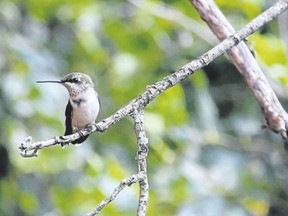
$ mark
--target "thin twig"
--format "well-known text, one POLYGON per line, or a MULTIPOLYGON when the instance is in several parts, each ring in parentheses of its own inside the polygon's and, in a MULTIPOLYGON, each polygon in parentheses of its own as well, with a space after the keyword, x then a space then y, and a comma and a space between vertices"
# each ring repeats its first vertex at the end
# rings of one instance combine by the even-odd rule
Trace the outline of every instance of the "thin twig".
POLYGON ((119 193, 127 186, 133 185, 132 184, 140 181, 144 178, 142 174, 143 173, 139 173, 130 176, 122 180, 118 186, 114 189, 113 193, 101 202, 94 210, 89 213, 88 213, 84 216, 92 216, 96 215, 107 205, 116 198, 119 193))

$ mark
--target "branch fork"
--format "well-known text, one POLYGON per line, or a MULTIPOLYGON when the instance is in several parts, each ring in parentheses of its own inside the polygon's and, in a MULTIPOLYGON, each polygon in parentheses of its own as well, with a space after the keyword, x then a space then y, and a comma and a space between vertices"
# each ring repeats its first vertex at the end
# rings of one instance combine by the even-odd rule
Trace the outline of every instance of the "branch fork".
POLYGON ((114 190, 112 194, 105 199, 91 212, 84 216, 94 216, 98 214, 103 208, 116 198, 119 193, 127 186, 130 186, 135 183, 139 182, 140 188, 140 193, 137 211, 137 216, 145 216, 146 214, 147 205, 149 188, 148 182, 147 171, 147 166, 148 144, 148 139, 145 132, 144 127, 144 113, 143 109, 140 110, 136 107, 134 107, 134 111, 132 115, 134 122, 134 126, 135 134, 137 139, 138 149, 135 159, 137 163, 137 173, 130 176, 122 180, 119 184, 114 190))

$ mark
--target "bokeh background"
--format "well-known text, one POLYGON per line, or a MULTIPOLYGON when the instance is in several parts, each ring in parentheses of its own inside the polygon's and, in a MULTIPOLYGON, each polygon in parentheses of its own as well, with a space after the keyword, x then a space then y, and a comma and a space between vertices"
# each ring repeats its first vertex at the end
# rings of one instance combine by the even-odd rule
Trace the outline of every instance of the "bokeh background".
MULTIPOLYGON (((136 172, 137 167, 134 159, 137 149, 132 120, 128 117, 119 122, 104 133, 94 133, 82 146, 69 146, 63 149, 57 146, 41 150, 38 158, 21 158, 18 147, 25 137, 32 136, 34 141, 47 139, 64 133, 64 114, 68 93, 62 86, 55 84, 36 84, 36 80, 57 80, 72 71, 83 71, 91 76, 100 95, 102 107, 98 120, 107 117, 144 91, 147 85, 154 83, 205 52, 218 43, 188 0, 143 1, 139 0, 118 1, 68 0, 0 0, 0 215, 16 215, 71 216, 82 215, 90 211, 104 198, 111 193, 120 180, 136 172)), ((150 187, 148 215, 167 216, 171 215, 182 216, 265 216, 288 216, 288 155, 279 136, 260 127, 266 123, 258 105, 234 66, 223 56, 178 85, 159 96, 145 109, 145 124, 150 143, 148 162, 148 172, 150 187)), ((287 108, 288 61, 287 12, 281 18, 270 23, 248 38, 249 44, 254 46, 256 58, 279 97, 283 106, 287 108)), ((261 0, 230 1, 216 0, 217 4, 237 30, 273 4, 273 0, 261 0)), ((104 209, 100 215, 135 215, 138 196, 138 185, 133 185, 122 192, 116 200, 104 209)))

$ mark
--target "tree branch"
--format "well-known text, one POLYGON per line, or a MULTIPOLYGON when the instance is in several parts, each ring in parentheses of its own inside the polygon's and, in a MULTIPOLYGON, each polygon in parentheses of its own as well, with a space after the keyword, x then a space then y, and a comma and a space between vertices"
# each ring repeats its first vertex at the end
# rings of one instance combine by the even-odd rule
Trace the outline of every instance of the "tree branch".
POLYGON ((84 216, 92 216, 96 215, 107 205, 116 198, 119 193, 127 186, 129 186, 134 183, 139 182, 140 188, 140 193, 138 207, 137 212, 137 216, 145 216, 147 207, 148 195, 149 188, 147 174, 147 161, 146 161, 148 153, 148 139, 145 132, 144 127, 144 113, 143 109, 139 110, 136 106, 132 115, 134 122, 134 128, 137 140, 138 148, 136 159, 138 168, 137 173, 127 178, 123 179, 120 183, 114 190, 112 194, 104 200, 91 212, 84 216))
MULTIPOLYGON (((196 59, 187 64, 172 74, 166 77, 162 80, 153 85, 147 86, 147 90, 135 99, 109 117, 96 124, 95 124, 88 128, 80 131, 84 135, 86 135, 96 131, 104 131, 112 125, 116 123, 126 116, 131 114, 135 107, 143 109, 145 107, 161 93, 182 81, 199 69, 207 65, 215 59, 223 54, 228 50, 239 43, 248 36, 256 31, 264 25, 272 20, 288 8, 288 0, 280 0, 264 12, 258 16, 237 32, 224 40, 216 46, 196 59)), ((285 136, 286 135, 288 118, 286 113, 278 101, 275 95, 269 91, 269 95, 266 96, 266 88, 255 89, 254 94, 259 102, 261 97, 264 103, 259 106, 263 107, 263 111, 267 119, 269 120, 268 125, 272 130, 285 136)), ((26 138, 21 144, 19 148, 23 157, 30 157, 37 156, 38 150, 47 147, 58 144, 66 144, 79 138, 79 132, 71 135, 55 137, 46 141, 33 142, 31 137, 26 138)), ((261 87, 267 83, 261 79, 258 86, 261 87)), ((251 76, 250 80, 257 81, 256 77, 251 76)), ((245 63, 241 61, 239 63, 241 67, 245 63)), ((252 85, 249 81, 249 86, 252 85)))
POLYGON ((288 12, 286 11, 285 13, 281 14, 282 15, 278 17, 279 30, 281 37, 284 41, 286 49, 286 54, 288 54, 288 27, 287 23, 288 17, 288 12))
MULTIPOLYGON (((288 8, 288 0, 280 0, 260 15, 258 16, 237 32, 224 40, 216 46, 196 59, 187 64, 172 74, 166 77, 162 80, 153 85, 148 86, 146 91, 109 117, 96 124, 95 124, 88 128, 80 131, 84 135, 86 135, 96 131, 104 131, 112 125, 116 123, 126 116, 131 114, 136 106, 138 108, 143 108, 161 93, 171 87, 175 85, 194 73, 194 72, 207 65, 215 59, 239 43, 248 36, 256 31, 261 27, 272 20, 288 8)), ((269 95, 269 98, 266 97, 266 88, 262 88, 255 92, 257 100, 262 97, 265 99, 263 107, 265 116, 269 119, 268 126, 274 131, 282 134, 282 136, 286 133, 288 120, 286 112, 283 110, 282 106, 277 103, 277 98, 273 94, 269 95), (273 114, 271 119, 269 113, 273 114), (277 105, 274 107, 273 103, 277 105)), ((48 140, 36 142, 33 143, 31 137, 25 139, 21 144, 19 148, 23 157, 30 157, 37 156, 38 150, 47 147, 58 144, 66 144, 80 137, 79 132, 71 135, 55 137, 48 140)), ((260 87, 264 85, 265 81, 259 83, 260 87)), ((255 77, 251 77, 252 80, 255 80, 255 77)), ((245 64, 242 61, 240 65, 245 64)))
POLYGON ((136 159, 138 166, 138 173, 142 173, 144 178, 139 181, 140 187, 140 193, 138 207, 137 212, 137 216, 145 216, 146 214, 147 205, 149 188, 147 173, 147 166, 148 144, 148 139, 145 132, 144 125, 144 113, 143 109, 137 110, 139 109, 135 108, 133 116, 134 120, 134 128, 137 139, 138 149, 136 159))
MULTIPOLYGON (((287 138, 288 117, 286 112, 281 105, 277 97, 268 82, 261 69, 243 41, 227 52, 231 60, 237 68, 244 78, 248 86, 253 93, 261 108, 267 122, 267 126, 275 132, 281 134, 283 138, 287 138)), ((203 19, 218 38, 219 40, 223 40, 233 34, 235 31, 229 22, 212 0, 190 0, 190 1, 203 19)), ((288 0, 279 0, 276 4, 261 15, 261 20, 258 22, 265 22, 265 20, 269 20, 273 13, 281 13, 283 9, 287 8, 288 0)))

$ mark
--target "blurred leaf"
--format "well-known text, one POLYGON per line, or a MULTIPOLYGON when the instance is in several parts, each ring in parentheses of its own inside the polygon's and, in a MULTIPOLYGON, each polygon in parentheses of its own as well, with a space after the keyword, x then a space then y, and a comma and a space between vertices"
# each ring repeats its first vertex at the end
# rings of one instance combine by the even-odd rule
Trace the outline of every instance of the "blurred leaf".
POLYGON ((167 125, 179 125, 184 123, 187 122, 188 118, 187 111, 186 113, 185 107, 185 103, 183 99, 183 94, 182 90, 180 86, 176 86, 172 88, 174 89, 170 89, 162 94, 161 96, 157 98, 147 110, 151 112, 152 111, 158 114, 160 114, 167 125))
POLYGON ((262 200, 258 200, 251 198, 247 198, 244 200, 244 204, 247 209, 254 215, 261 216, 263 216, 267 215, 268 210, 269 206, 268 206, 267 202, 266 202, 262 200))
POLYGON ((29 95, 28 93, 28 98, 33 99, 38 99, 41 95, 38 89, 39 88, 33 87, 30 89, 29 95))
POLYGON ((287 64, 287 58, 285 52, 284 44, 282 40, 272 35, 265 35, 255 34, 251 36, 250 35, 249 39, 253 44, 255 48, 256 52, 256 55, 263 60, 266 64, 270 66, 273 64, 287 64))
POLYGON ((21 209, 23 209, 26 213, 31 215, 31 213, 32 215, 34 211, 35 212, 38 206, 38 202, 36 197, 33 195, 29 193, 22 193, 20 196, 20 205, 21 209))

